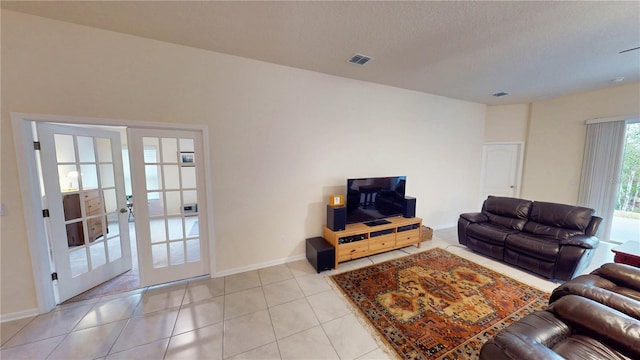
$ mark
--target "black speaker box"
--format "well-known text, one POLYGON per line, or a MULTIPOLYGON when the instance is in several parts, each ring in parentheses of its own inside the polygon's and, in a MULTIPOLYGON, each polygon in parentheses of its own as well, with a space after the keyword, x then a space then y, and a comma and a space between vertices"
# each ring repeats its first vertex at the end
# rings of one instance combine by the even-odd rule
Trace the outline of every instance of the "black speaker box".
POLYGON ((335 248, 328 243, 323 237, 315 237, 313 238, 306 239, 306 256, 308 260, 314 267, 318 273, 324 270, 330 270, 335 265, 335 248))
POLYGON ((346 222, 346 207, 342 206, 343 207, 333 207, 327 204, 327 227, 334 231, 338 231, 345 230, 346 222))
POLYGON ((403 217, 407 218, 411 218, 415 217, 416 205, 416 198, 412 197, 405 197, 403 204, 403 217))

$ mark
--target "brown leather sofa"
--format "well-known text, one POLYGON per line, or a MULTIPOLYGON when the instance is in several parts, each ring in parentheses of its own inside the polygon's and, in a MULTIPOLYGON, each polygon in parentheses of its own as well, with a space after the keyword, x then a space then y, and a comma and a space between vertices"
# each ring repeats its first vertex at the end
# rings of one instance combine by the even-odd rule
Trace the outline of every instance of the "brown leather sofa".
POLYGON ((640 359, 640 269, 622 264, 609 263, 604 265, 590 274, 577 277, 556 288, 551 295, 549 309, 533 312, 499 332, 494 338, 483 345, 480 354, 480 360, 526 359, 640 359))
POLYGON ((594 209, 575 206, 505 197, 489 196, 484 203, 481 212, 461 214, 458 223, 458 233, 459 243, 465 245, 475 251, 510 264, 515 265, 550 279, 569 280, 581 273, 589 264, 600 241, 595 236, 602 218, 593 215, 594 209))

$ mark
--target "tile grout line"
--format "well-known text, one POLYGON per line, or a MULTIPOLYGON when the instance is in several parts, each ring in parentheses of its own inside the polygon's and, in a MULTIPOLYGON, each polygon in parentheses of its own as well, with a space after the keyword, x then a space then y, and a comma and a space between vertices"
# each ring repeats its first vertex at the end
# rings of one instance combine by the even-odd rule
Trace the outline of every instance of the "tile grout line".
POLYGON ((113 343, 110 347, 105 356, 106 357, 110 355, 115 345, 122 335, 122 334, 126 328, 129 324, 138 305, 142 302, 143 296, 143 294, 141 294, 140 298, 133 308, 120 332, 113 343))
MULTIPOLYGON (((183 307, 184 300, 186 296, 186 294, 189 288, 189 282, 191 281, 187 281, 185 287, 180 304, 178 307, 178 309, 174 323, 169 334, 169 340, 163 354, 163 359, 165 359, 173 337, 178 318, 180 317, 180 313, 183 307)), ((156 341, 158 340, 153 340, 156 341)))
MULTIPOLYGON (((34 316, 27 322, 22 326, 10 337, 4 342, 0 345, 0 349, 7 349, 3 347, 6 345, 5 344, 9 343, 12 339, 28 326, 30 324, 38 317, 40 316, 40 314, 35 316, 34 316)), ((19 320, 21 319, 17 319, 16 321, 19 320)))
MULTIPOLYGON (((279 344, 278 339, 273 322, 273 319, 271 313, 270 308, 266 300, 266 294, 264 291, 264 286, 261 286, 264 298, 265 298, 265 304, 267 305, 267 309, 266 310, 269 317, 271 327, 274 337, 274 341, 278 350, 279 355, 280 359, 282 359, 282 355, 279 344)), ((260 347, 269 344, 265 344, 252 349, 250 349, 242 353, 244 353, 254 350, 260 347)), ((233 356, 236 356, 241 354, 237 354, 233 356)))
MULTIPOLYGON (((96 305, 96 303, 94 303, 87 311, 83 316, 79 318, 77 322, 74 325, 69 332, 65 333, 63 338, 61 340, 49 353, 46 357, 45 359, 48 359, 60 346, 74 330, 84 318, 88 315, 90 311, 94 309, 96 305)), ((44 340, 46 339, 41 339, 44 340)))

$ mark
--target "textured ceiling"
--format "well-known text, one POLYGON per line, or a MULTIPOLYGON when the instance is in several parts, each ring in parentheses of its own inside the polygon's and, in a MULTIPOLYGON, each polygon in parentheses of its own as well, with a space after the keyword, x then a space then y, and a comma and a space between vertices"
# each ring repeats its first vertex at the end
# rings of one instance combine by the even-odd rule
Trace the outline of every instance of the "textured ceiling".
POLYGON ((623 83, 640 81, 640 50, 618 54, 623 50, 640 46, 640 2, 605 1, 601 2, 571 1, 493 2, 431 1, 411 2, 400 1, 378 2, 300 2, 126 1, 58 2, 2 1, 2 8, 110 30, 314 71, 487 104, 521 103, 576 92, 612 86, 612 78, 624 77, 623 83), (371 56, 376 59, 361 68, 345 62, 354 52, 371 56), (500 91, 510 92, 509 96, 495 98, 490 95, 500 91))

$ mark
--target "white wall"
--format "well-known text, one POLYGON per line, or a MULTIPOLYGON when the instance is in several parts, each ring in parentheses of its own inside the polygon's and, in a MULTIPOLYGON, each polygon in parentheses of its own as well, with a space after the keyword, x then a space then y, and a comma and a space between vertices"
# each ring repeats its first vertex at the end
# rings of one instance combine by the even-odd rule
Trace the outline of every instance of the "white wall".
POLYGON ((532 107, 525 162, 522 197, 535 200, 577 204, 584 150, 586 131, 585 121, 589 119, 634 114, 640 113, 640 83, 624 85, 532 103, 532 107))
POLYGON ((328 194, 343 193, 348 177, 407 175, 407 194, 418 198, 417 213, 431 227, 454 224, 460 212, 474 210, 478 196, 480 157, 486 106, 467 102, 311 72, 40 18, 2 10, 2 201, 10 211, 2 218, 1 313, 8 314, 36 307, 36 302, 24 222, 9 112, 21 112, 208 125, 212 148, 208 157, 213 170, 213 204, 217 270, 223 271, 304 254, 304 238, 321 234, 328 194))
POLYGON ((512 105, 488 106, 487 109, 485 127, 485 142, 495 142, 526 141, 527 137, 529 117, 530 104, 516 104, 512 105))

